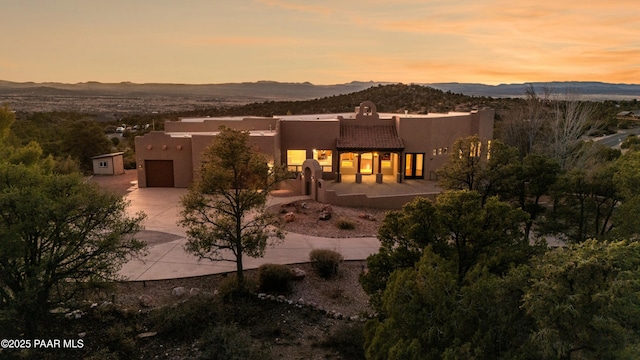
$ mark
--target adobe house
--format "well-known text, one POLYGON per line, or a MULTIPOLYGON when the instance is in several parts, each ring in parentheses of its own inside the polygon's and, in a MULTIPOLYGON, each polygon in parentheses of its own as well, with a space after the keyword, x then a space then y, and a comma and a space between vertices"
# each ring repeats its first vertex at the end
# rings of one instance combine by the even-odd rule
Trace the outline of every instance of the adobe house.
POLYGON ((93 175, 115 175, 124 174, 123 152, 114 153, 99 155, 91 158, 93 167, 93 175))
POLYGON ((489 142, 493 136, 494 110, 486 109, 468 112, 452 112, 445 114, 400 114, 378 113, 375 104, 367 101, 361 104, 354 113, 252 117, 188 118, 165 123, 165 132, 151 132, 135 139, 139 187, 188 187, 194 179, 194 169, 198 168, 203 150, 214 140, 220 126, 249 131, 251 143, 262 152, 274 163, 286 165, 289 170, 296 173, 302 184, 302 193, 309 194, 316 193, 315 183, 319 180, 338 182, 355 182, 400 183, 408 179, 420 179, 435 180, 435 171, 446 162, 449 150, 457 138, 475 135, 489 142))

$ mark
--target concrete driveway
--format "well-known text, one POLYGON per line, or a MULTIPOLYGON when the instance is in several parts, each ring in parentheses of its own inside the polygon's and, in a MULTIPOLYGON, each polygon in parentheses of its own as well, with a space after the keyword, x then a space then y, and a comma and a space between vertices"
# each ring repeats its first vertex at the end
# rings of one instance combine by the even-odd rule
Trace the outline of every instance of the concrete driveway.
MULTIPOLYGON (((143 223, 145 230, 139 234, 139 238, 148 242, 148 254, 142 259, 128 261, 119 273, 130 281, 155 280, 188 277, 235 271, 235 262, 202 260, 185 252, 182 248, 186 241, 184 229, 177 225, 181 212, 180 199, 187 191, 186 189, 164 188, 141 188, 130 192, 125 198, 130 202, 129 213, 134 214, 142 210, 148 217, 143 223)), ((293 233, 287 233, 284 240, 273 247, 267 248, 265 257, 256 259, 244 258, 244 269, 256 268, 265 263, 294 264, 308 261, 309 251, 318 248, 328 248, 340 252, 346 260, 362 260, 379 250, 380 242, 376 237, 342 238, 325 238, 293 233)), ((271 205, 303 199, 309 197, 271 197, 268 204, 271 205)))

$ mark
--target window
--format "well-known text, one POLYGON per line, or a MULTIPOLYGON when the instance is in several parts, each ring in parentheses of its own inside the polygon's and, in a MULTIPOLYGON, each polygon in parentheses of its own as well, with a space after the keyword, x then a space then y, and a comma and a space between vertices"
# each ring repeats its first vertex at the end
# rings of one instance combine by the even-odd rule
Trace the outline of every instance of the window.
POLYGON ((108 162, 106 161, 100 161, 98 165, 101 168, 107 168, 108 166, 108 162))
POLYGON ((340 154, 341 168, 353 168, 354 166, 354 154, 352 153, 342 153, 344 154, 340 154))
POLYGON ((389 153, 380 153, 382 169, 383 168, 390 168, 392 167, 391 158, 391 154, 389 153))
POLYGON ((322 168, 323 172, 331 172, 332 170, 332 150, 315 150, 314 148, 313 153, 313 158, 318 161, 322 168))
POLYGON ((301 172, 301 166, 306 159, 306 150, 287 150, 287 170, 294 172, 301 172))
POLYGON ((405 156, 405 178, 424 178, 423 170, 424 162, 424 153, 406 153, 405 156))

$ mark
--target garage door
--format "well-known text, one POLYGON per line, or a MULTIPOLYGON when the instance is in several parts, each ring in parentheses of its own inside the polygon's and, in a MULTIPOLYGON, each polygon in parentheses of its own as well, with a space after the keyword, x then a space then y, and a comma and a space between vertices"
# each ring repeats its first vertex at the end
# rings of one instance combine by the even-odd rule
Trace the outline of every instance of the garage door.
POLYGON ((174 183, 173 160, 145 160, 146 174, 146 183, 147 187, 174 187, 174 183))

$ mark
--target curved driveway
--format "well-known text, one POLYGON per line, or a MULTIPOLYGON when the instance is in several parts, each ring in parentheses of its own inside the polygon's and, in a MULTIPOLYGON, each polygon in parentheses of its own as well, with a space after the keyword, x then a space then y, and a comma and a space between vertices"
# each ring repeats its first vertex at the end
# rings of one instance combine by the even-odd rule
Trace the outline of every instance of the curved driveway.
MULTIPOLYGON (((129 212, 133 214, 143 210, 148 217, 143 223, 145 230, 139 236, 148 242, 148 254, 141 260, 132 260, 125 264, 119 274, 133 281, 168 279, 221 273, 235 270, 235 263, 226 261, 213 262, 209 260, 200 260, 196 257, 185 252, 182 248, 186 241, 184 229, 177 225, 181 209, 179 202, 181 197, 186 193, 187 189, 163 188, 141 188, 131 192, 125 197, 130 203, 129 212)), ((293 233, 287 233, 284 240, 273 247, 267 248, 265 257, 256 259, 244 257, 244 269, 256 268, 265 263, 294 264, 308 261, 309 252, 316 248, 328 248, 340 252, 346 260, 363 260, 371 254, 377 252, 380 245, 379 240, 374 237, 346 238, 325 238, 293 233)), ((270 197, 268 206, 308 198, 309 197, 270 197)))

